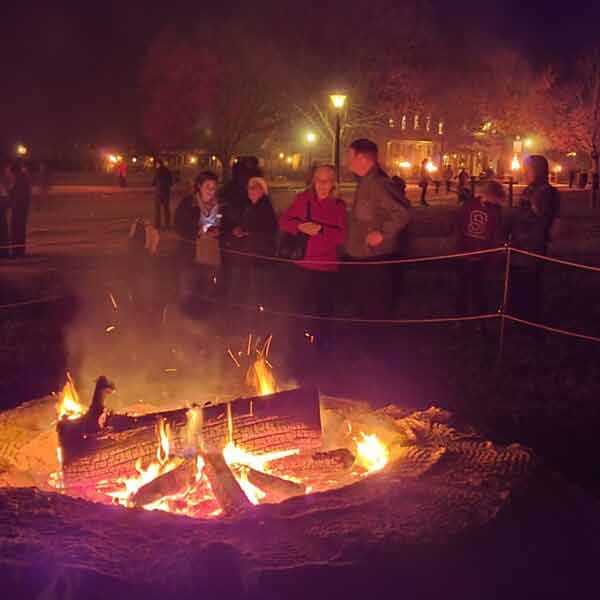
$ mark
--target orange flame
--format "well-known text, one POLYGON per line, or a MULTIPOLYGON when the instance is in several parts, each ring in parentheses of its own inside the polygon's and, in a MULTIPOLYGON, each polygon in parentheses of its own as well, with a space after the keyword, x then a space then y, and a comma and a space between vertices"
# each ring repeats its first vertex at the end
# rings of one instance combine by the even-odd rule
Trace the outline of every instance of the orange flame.
POLYGON ((65 419, 70 420, 74 420, 82 417, 87 411, 86 407, 83 406, 80 401, 71 375, 67 372, 67 380, 59 396, 59 401, 57 407, 58 421, 65 419))
POLYGON ((258 396, 262 396, 272 394, 278 390, 273 372, 265 357, 259 356, 247 372, 247 381, 250 386, 254 388, 258 396))
POLYGON ((357 463, 364 467, 369 473, 381 470, 385 467, 389 460, 389 450, 379 439, 376 434, 367 435, 361 431, 359 440, 355 438, 356 444, 356 457, 357 463))

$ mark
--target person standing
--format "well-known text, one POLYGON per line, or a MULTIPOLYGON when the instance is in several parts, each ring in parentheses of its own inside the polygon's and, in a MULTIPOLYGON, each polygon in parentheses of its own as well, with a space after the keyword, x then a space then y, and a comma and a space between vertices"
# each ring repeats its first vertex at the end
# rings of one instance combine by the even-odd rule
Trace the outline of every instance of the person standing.
MULTIPOLYGON (((361 262, 366 261, 381 261, 393 257, 397 249, 398 236, 406 229, 410 221, 410 212, 407 206, 394 196, 389 179, 378 163, 378 149, 375 143, 367 139, 357 139, 350 145, 347 157, 349 169, 360 179, 356 189, 349 221, 348 233, 345 250, 349 260, 361 262)), ((347 266, 352 301, 356 305, 358 317, 384 318, 388 311, 391 286, 388 265, 369 265, 360 266, 347 266)))
MULTIPOLYGON (((297 194, 292 204, 280 218, 280 227, 282 231, 295 235, 303 235, 308 236, 304 259, 298 262, 294 276, 298 312, 317 315, 321 317, 331 317, 334 313, 337 293, 340 287, 338 279, 339 269, 340 251, 346 237, 347 221, 345 204, 335 193, 335 168, 330 165, 322 165, 315 169, 311 186, 306 190, 297 194)), ((307 324, 311 335, 315 335, 317 346, 326 349, 332 343, 333 329, 331 321, 317 320, 307 324)))
POLYGON ((421 164, 420 171, 420 175, 419 186, 421 189, 421 195, 420 202, 422 206, 429 206, 426 198, 427 194, 427 190, 429 185, 430 180, 430 176, 427 167, 429 162, 427 158, 424 158, 421 164))
MULTIPOLYGON (((488 249, 499 246, 502 242, 502 211, 501 206, 505 196, 501 183, 494 181, 488 181, 483 188, 483 198, 477 197, 466 200, 461 206, 458 219, 458 232, 457 251, 462 252, 470 252, 488 249)), ((470 257, 458 259, 457 266, 458 283, 457 308, 457 316, 468 316, 486 314, 488 310, 485 288, 485 283, 491 255, 479 255, 470 257)), ((482 329, 485 334, 485 320, 482 329)))
POLYGON ((577 175, 577 171, 574 167, 569 170, 568 181, 568 185, 569 189, 572 189, 575 183, 577 175))
POLYGON ((0 258, 7 258, 11 255, 10 249, 9 221, 8 219, 11 203, 11 194, 13 183, 12 167, 8 163, 0 174, 0 258))
POLYGON ((124 159, 121 159, 117 167, 118 182, 119 186, 123 188, 127 186, 127 165, 124 159))
POLYGON ((448 194, 451 190, 452 180, 454 176, 454 173, 451 165, 449 163, 444 169, 444 178, 446 187, 446 191, 448 194))
POLYGON ((275 254, 276 237, 278 226, 277 219, 268 194, 268 185, 264 178, 252 177, 248 183, 246 202, 242 205, 238 220, 234 223, 229 235, 230 239, 227 245, 228 249, 249 255, 245 256, 232 253, 230 257, 232 279, 229 291, 230 295, 230 303, 235 304, 241 302, 254 306, 263 305, 266 299, 266 293, 269 269, 269 261, 261 260, 260 256, 271 257, 275 254))
POLYGON ((157 167, 153 183, 156 188, 155 205, 155 214, 154 225, 157 230, 161 230, 161 221, 164 221, 164 229, 170 229, 171 225, 171 210, 170 206, 171 198, 171 188, 173 184, 173 178, 171 172, 165 165, 163 161, 159 159, 157 162, 157 167))
MULTIPOLYGON (((543 255, 547 254, 548 244, 558 236, 560 225, 560 195, 557 189, 549 184, 549 166, 545 157, 538 155, 531 155, 524 161, 524 175, 527 186, 522 194, 520 206, 514 216, 510 225, 511 242, 515 247, 543 255)), ((511 280, 509 304, 509 310, 521 318, 535 322, 539 322, 541 314, 541 284, 542 264, 536 258, 514 253, 511 260, 511 280)))
POLYGON ((180 269, 179 290, 183 306, 191 307, 196 296, 200 295, 207 299, 215 298, 217 287, 217 280, 221 259, 219 243, 221 216, 217 199, 218 176, 208 170, 199 174, 194 181, 193 194, 182 199, 175 212, 174 227, 180 238, 178 257, 180 269))
POLYGON ((10 230, 13 257, 24 257, 26 254, 26 244, 27 224, 31 202, 32 191, 30 178, 25 165, 14 164, 12 168, 13 180, 13 184, 10 196, 10 203, 12 211, 10 230))

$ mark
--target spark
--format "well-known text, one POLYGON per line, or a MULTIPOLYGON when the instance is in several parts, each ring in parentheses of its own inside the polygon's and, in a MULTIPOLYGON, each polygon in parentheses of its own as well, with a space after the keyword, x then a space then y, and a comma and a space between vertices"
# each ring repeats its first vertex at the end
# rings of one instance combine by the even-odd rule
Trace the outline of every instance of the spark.
POLYGON ((109 292, 109 298, 114 309, 116 312, 118 309, 118 305, 113 294, 109 292))
POLYGON ((117 328, 113 325, 109 326, 107 326, 105 330, 107 332, 105 333, 110 333, 116 329, 117 328))
POLYGON ((163 370, 165 371, 163 372, 168 373, 173 373, 177 372, 177 369, 175 368, 167 368, 163 370))
POLYGON ((248 337, 247 350, 247 356, 250 356, 251 351, 252 337, 252 333, 249 333, 248 337))
POLYGON ((242 368, 240 364, 231 350, 232 349, 228 349, 227 352, 230 357, 234 363, 235 363, 238 368, 242 368))

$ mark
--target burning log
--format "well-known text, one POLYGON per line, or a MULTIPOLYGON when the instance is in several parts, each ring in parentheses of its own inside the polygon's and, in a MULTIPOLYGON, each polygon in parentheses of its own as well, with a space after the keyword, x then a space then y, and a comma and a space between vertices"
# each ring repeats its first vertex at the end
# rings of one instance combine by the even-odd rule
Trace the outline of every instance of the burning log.
POLYGON ((263 491, 269 498, 275 502, 279 502, 292 497, 306 494, 306 489, 304 485, 279 477, 256 470, 248 467, 246 474, 249 482, 263 491))
POLYGON ((300 476, 306 476, 310 474, 317 473, 323 477, 333 476, 349 470, 355 464, 355 457, 349 450, 344 448, 334 450, 310 453, 302 453, 275 460, 269 463, 269 469, 273 474, 281 475, 292 472, 300 476))
POLYGON ((237 515, 245 511, 251 507, 251 504, 243 490, 230 469, 221 453, 209 453, 201 455, 205 461, 204 472, 211 485, 213 492, 225 515, 237 515))
POLYGON ((163 497, 173 495, 179 492, 183 492, 191 487, 195 482, 197 470, 196 458, 184 460, 182 463, 172 470, 156 478, 140 488, 132 498, 134 506, 141 507, 156 501, 163 497))
MULTIPOLYGON (((183 456, 189 444, 189 436, 186 428, 188 408, 139 416, 108 415, 101 429, 87 431, 85 417, 71 421, 59 421, 57 428, 62 455, 65 488, 71 493, 96 500, 101 499, 96 492, 97 481, 135 476, 135 463, 139 459, 146 465, 155 457, 157 445, 156 425, 163 420, 170 430, 171 456, 183 456)), ((317 390, 300 388, 267 396, 235 400, 228 404, 204 406, 200 410, 201 437, 204 443, 204 451, 211 454, 220 452, 229 440, 251 452, 260 453, 297 448, 302 452, 315 451, 321 445, 321 428, 319 398, 317 390)))

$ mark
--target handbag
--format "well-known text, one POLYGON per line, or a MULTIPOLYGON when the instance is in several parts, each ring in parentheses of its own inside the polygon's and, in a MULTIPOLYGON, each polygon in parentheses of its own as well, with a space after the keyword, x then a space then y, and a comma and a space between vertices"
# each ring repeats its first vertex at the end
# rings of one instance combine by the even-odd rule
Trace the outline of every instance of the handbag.
MULTIPOLYGON (((305 257, 309 236, 301 232, 294 234, 286 232, 281 232, 278 239, 277 255, 278 257, 292 260, 301 260, 305 257)), ((310 198, 307 199, 306 222, 311 220, 310 198)))

